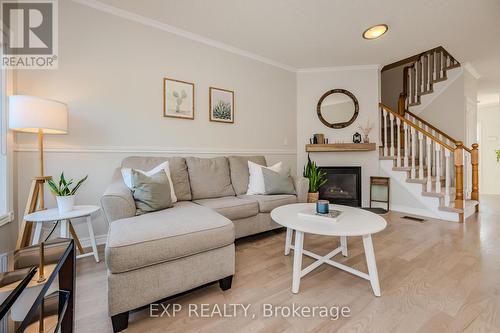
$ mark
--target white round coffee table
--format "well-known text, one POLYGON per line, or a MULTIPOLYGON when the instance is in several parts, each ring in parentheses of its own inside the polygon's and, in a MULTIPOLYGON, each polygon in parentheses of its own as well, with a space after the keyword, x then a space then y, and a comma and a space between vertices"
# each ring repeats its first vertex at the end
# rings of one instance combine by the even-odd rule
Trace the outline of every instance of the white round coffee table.
POLYGON ((371 236, 373 234, 382 231, 387 225, 385 219, 371 212, 357 208, 339 205, 330 205, 330 209, 340 210, 342 213, 337 221, 299 216, 297 213, 312 209, 316 204, 299 203, 282 206, 272 210, 271 217, 277 223, 287 228, 285 248, 285 255, 289 255, 290 249, 294 249, 294 255, 292 289, 292 293, 298 293, 301 278, 322 264, 328 264, 370 281, 375 296, 380 296, 380 288, 374 251, 371 236), (340 253, 347 257, 347 236, 362 236, 368 270, 368 274, 332 260, 330 259, 340 253), (304 233, 308 233, 329 236, 340 236, 341 245, 326 255, 322 256, 303 249, 304 233), (302 254, 318 260, 302 270, 302 254), (294 245, 291 244, 293 231, 295 231, 295 240, 294 245))
POLYGON ((65 213, 59 213, 57 208, 42 210, 31 213, 24 216, 25 221, 34 223, 36 224, 32 244, 37 244, 40 239, 43 222, 55 222, 60 223, 60 237, 65 238, 69 238, 71 233, 81 254, 76 257, 79 258, 94 255, 96 262, 99 262, 99 258, 97 250, 95 237, 91 220, 91 215, 99 211, 101 207, 92 205, 82 205, 78 206, 74 206, 73 210, 65 213), (80 243, 73 228, 71 219, 81 218, 85 217, 86 219, 91 244, 92 248, 92 252, 84 253, 80 243))

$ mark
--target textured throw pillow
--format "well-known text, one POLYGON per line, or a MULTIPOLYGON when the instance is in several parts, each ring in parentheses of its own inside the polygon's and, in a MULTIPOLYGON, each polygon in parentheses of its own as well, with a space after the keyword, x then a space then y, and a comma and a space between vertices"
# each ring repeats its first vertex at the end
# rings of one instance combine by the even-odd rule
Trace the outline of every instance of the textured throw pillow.
POLYGON ((271 170, 275 172, 280 172, 282 168, 282 162, 279 162, 272 166, 267 167, 248 161, 249 173, 249 180, 248 189, 246 194, 248 195, 265 194, 265 187, 263 174, 262 169, 265 168, 271 170))
POLYGON ((282 170, 279 172, 274 171, 264 167, 263 166, 262 171, 265 188, 265 194, 296 194, 293 182, 288 171, 286 170, 282 170))
POLYGON ((168 208, 172 206, 172 201, 169 180, 164 170, 161 170, 155 174, 149 176, 139 170, 131 169, 132 180, 132 191, 136 206, 136 214, 139 215, 164 209, 168 208))
MULTIPOLYGON (((177 197, 176 197, 174 189, 170 171, 169 162, 165 161, 152 169, 148 171, 138 170, 140 169, 133 169, 148 176, 153 175, 157 173, 162 170, 164 170, 169 182, 171 195, 172 203, 174 203, 178 201, 177 197)), ((124 182, 129 189, 133 190, 132 181, 132 168, 122 168, 121 171, 124 182)))

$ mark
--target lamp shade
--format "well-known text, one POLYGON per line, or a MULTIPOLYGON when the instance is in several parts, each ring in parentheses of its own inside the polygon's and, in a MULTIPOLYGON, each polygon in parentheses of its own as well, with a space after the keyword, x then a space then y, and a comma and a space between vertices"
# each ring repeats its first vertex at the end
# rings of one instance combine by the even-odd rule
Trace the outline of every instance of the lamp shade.
POLYGON ((67 105, 61 102, 41 98, 32 96, 18 95, 9 96, 9 128, 15 131, 37 133, 40 131, 47 134, 63 134, 67 133, 68 125, 68 110, 67 105))

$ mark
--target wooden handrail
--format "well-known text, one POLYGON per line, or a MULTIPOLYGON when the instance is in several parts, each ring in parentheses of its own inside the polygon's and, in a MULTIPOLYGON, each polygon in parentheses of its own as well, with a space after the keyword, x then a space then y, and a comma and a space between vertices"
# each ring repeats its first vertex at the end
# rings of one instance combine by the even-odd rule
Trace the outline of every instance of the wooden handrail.
POLYGON ((443 54, 449 57, 454 62, 458 62, 456 63, 460 64, 443 46, 439 46, 434 48, 404 59, 385 66, 382 68, 381 72, 383 72, 390 69, 398 67, 404 64, 410 64, 412 65, 419 59, 423 56, 427 54, 431 54, 435 53, 439 51, 443 52, 443 54))
MULTIPOLYGON (((407 113, 429 127, 433 130, 442 135, 448 139, 456 145, 460 140, 458 140, 452 137, 436 127, 422 118, 416 115, 410 111, 406 109, 405 113, 407 113)), ((471 153, 471 149, 467 147, 464 144, 463 149, 470 153, 471 153)))
POLYGON ((451 151, 455 151, 455 148, 445 143, 426 130, 422 129, 413 123, 397 113, 390 109, 389 107, 382 103, 379 103, 379 106, 386 111, 392 114, 403 122, 417 131, 420 132, 427 137, 428 137, 435 142, 451 151))

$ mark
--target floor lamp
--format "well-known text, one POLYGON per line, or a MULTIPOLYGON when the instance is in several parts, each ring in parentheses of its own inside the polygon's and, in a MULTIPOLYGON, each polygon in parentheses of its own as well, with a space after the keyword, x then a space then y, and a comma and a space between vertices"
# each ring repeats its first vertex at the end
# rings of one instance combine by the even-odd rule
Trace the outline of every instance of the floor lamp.
MULTIPOLYGON (((9 96, 9 128, 14 131, 32 133, 36 133, 38 137, 39 171, 38 176, 33 179, 31 185, 25 212, 26 215, 37 210, 45 209, 44 204, 44 183, 52 177, 44 175, 43 142, 43 138, 45 134, 66 134, 68 126, 68 109, 66 104, 55 101, 32 96, 19 95, 9 96)), ((32 225, 23 220, 21 225, 16 247, 18 249, 29 245, 31 234, 32 225)))

